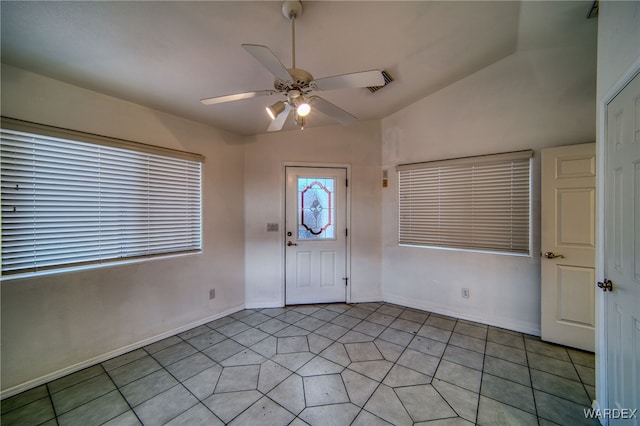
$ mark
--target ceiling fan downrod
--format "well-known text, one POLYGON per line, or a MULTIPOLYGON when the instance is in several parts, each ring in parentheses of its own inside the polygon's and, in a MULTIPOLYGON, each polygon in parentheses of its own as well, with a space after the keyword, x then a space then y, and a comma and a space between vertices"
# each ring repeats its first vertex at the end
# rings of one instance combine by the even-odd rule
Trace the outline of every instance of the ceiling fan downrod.
POLYGON ((295 18, 296 18, 295 14, 291 16, 291 21, 292 41, 292 68, 295 69, 296 67, 295 45, 295 18))
POLYGON ((295 19, 302 14, 302 5, 300 1, 284 1, 282 7, 282 12, 285 17, 291 21, 292 43, 292 69, 296 69, 295 44, 295 19))
MULTIPOLYGON (((307 83, 314 78, 307 72, 296 68, 295 26, 295 21, 302 13, 302 5, 300 1, 295 1, 284 1, 282 7, 282 12, 285 17, 291 21, 292 59, 292 67, 289 72, 300 85, 302 81, 307 83)), ((296 90, 290 90, 287 95, 288 99, 288 104, 295 108, 295 122, 302 131, 306 122, 306 116, 310 113, 310 108, 308 103, 300 89, 296 86, 296 90)))

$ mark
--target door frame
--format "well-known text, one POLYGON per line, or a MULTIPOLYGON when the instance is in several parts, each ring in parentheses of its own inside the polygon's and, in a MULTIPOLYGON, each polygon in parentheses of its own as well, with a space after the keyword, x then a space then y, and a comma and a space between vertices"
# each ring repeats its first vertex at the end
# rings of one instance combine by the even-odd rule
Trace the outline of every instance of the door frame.
MULTIPOLYGON (((348 184, 346 188, 346 200, 345 223, 346 228, 351 231, 351 165, 347 163, 326 163, 304 162, 283 162, 281 170, 281 195, 281 207, 282 227, 279 240, 280 244, 281 262, 281 274, 282 278, 281 282, 280 305, 284 307, 286 303, 286 252, 285 248, 286 232, 285 226, 286 222, 286 206, 287 168, 316 168, 345 169, 348 184)), ((345 299, 345 303, 351 303, 351 290, 352 286, 351 271, 351 232, 350 232, 346 239, 345 255, 346 259, 346 274, 349 279, 346 291, 345 299)))
MULTIPOLYGON (((606 181, 607 121, 608 105, 633 79, 640 71, 640 58, 637 58, 626 70, 606 93, 597 102, 596 168, 596 252, 595 273, 596 281, 603 281, 605 277, 606 254, 605 249, 605 197, 604 193, 606 181)), ((596 293, 596 328, 595 332, 596 342, 595 346, 596 360, 596 399, 593 403, 593 408, 609 408, 608 378, 607 374, 608 356, 607 352, 606 301, 605 295, 593 282, 596 293)), ((609 424, 607 419, 604 424, 609 424)))

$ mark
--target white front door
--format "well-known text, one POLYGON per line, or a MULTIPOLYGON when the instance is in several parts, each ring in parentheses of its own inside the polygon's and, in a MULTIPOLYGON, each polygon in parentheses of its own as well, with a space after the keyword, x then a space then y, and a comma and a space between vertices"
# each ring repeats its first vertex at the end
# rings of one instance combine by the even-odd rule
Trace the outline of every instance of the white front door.
MULTIPOLYGON (((607 117, 605 193, 605 279, 612 282, 612 290, 606 292, 605 315, 606 326, 607 378, 608 407, 614 409, 640 409, 640 75, 636 76, 607 106, 607 117)), ((635 420, 611 419, 609 424, 640 424, 640 413, 636 413, 635 420)))
POLYGON ((593 352, 595 348, 595 195, 596 176, 595 143, 542 149, 541 220, 542 249, 541 268, 541 339, 593 352))
POLYGON ((285 261, 286 265, 285 282, 285 304, 299 304, 341 302, 346 302, 347 278, 347 170, 343 168, 322 168, 286 167, 285 234, 285 261))

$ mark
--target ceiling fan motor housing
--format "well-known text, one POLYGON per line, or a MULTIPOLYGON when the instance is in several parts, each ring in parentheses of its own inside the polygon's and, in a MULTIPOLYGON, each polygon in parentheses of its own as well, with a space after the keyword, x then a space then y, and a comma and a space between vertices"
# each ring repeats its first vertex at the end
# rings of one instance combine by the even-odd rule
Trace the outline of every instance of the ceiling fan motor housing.
POLYGON ((314 80, 313 76, 307 71, 302 69, 296 68, 287 69, 292 79, 291 81, 285 81, 278 79, 275 80, 274 85, 275 89, 279 91, 286 92, 293 90, 297 90, 303 93, 312 89, 309 84, 310 82, 314 80))

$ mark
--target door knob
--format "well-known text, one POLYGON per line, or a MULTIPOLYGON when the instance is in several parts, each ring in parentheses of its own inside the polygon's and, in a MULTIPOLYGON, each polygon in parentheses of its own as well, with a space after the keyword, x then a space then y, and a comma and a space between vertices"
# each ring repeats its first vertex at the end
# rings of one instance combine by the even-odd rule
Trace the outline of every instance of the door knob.
POLYGON ((299 245, 296 243, 291 242, 293 241, 288 241, 287 244, 287 246, 295 246, 299 245))
POLYGON ((604 282, 599 282, 597 283, 598 287, 602 289, 605 292, 614 290, 613 289, 613 284, 611 280, 605 279, 604 282))
POLYGON ((560 258, 564 258, 564 256, 560 254, 557 255, 552 252, 546 252, 542 255, 546 258, 549 259, 560 258))

